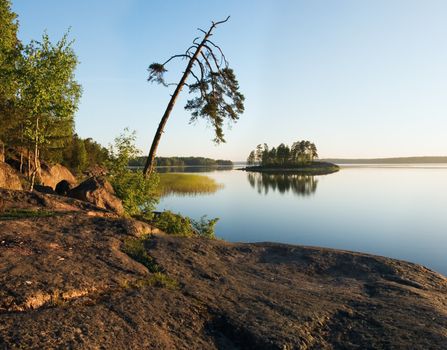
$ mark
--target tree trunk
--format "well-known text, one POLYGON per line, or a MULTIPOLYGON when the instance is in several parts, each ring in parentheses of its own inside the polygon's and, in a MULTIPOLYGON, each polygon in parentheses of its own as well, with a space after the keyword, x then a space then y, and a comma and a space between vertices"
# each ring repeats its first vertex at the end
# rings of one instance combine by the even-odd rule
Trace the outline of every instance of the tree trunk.
POLYGON ((27 150, 27 176, 28 180, 30 180, 31 174, 31 166, 30 159, 31 155, 29 147, 27 150))
POLYGON ((30 190, 33 191, 35 183, 35 180, 38 169, 38 146, 39 136, 38 138, 39 132, 39 118, 37 118, 36 121, 35 135, 34 152, 34 168, 32 174, 30 190))
POLYGON ((153 170, 154 166, 157 149, 166 123, 171 113, 177 99, 190 73, 193 66, 194 62, 197 58, 215 26, 214 23, 204 37, 202 41, 197 48, 193 56, 188 63, 183 75, 176 88, 169 102, 160 122, 154 137, 146 163, 143 172, 145 177, 149 177, 153 170))
POLYGON ((4 162, 5 160, 5 146, 3 142, 1 140, 0 143, 1 147, 0 154, 0 162, 4 162))

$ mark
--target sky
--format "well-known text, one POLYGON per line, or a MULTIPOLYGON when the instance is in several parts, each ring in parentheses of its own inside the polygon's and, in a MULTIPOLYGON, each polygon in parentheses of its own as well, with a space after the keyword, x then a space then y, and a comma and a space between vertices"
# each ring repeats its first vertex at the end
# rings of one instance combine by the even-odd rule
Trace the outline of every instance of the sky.
MULTIPOLYGON (((75 74, 83 89, 83 95, 76 116, 76 131, 82 138, 91 137, 106 146, 126 128, 137 131, 137 146, 146 154, 173 89, 147 82, 147 66, 153 62, 163 62, 172 55, 184 52, 199 33, 196 28, 208 29, 210 23, 231 16, 230 20, 216 29, 213 40, 220 45, 236 74, 246 99, 245 111, 238 122, 225 127, 226 144, 214 145, 212 128, 203 120, 191 125, 184 107, 189 92, 184 89, 166 126, 159 148, 159 156, 204 156, 218 159, 245 160, 249 152, 261 142, 274 147, 280 143, 290 144, 298 140, 310 140, 316 144, 321 158, 332 157, 360 158, 402 156, 447 155, 447 1, 441 0, 245 0, 212 1, 208 0, 63 0, 13 0, 13 10, 18 14, 20 25, 19 37, 25 43, 32 39, 39 39, 45 30, 55 42, 69 29, 80 63, 75 74)), ((171 81, 178 80, 186 62, 181 60, 168 67, 171 81)))

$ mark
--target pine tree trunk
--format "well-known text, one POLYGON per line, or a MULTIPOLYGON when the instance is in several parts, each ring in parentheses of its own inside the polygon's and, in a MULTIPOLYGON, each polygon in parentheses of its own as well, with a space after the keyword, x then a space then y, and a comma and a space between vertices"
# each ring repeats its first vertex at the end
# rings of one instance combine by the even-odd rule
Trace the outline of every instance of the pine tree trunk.
POLYGON ((158 147, 164 128, 169 117, 171 113, 176 101, 190 73, 193 66, 194 62, 198 57, 202 49, 210 35, 215 26, 213 25, 209 30, 204 37, 202 41, 197 48, 193 56, 188 63, 183 75, 176 88, 169 102, 160 122, 154 137, 150 150, 149 154, 147 158, 143 173, 145 177, 149 177, 153 170, 155 163, 155 158, 158 147))

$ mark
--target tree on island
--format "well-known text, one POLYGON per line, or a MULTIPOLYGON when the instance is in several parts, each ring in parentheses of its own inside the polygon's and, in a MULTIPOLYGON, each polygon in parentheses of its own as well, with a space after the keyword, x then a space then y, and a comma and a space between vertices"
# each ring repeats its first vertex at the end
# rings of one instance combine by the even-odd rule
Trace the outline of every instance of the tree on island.
POLYGON ((277 166, 283 167, 286 166, 301 166, 311 164, 318 156, 317 149, 314 143, 307 141, 298 141, 293 143, 292 148, 282 143, 276 147, 269 149, 268 145, 264 143, 264 145, 259 144, 255 150, 251 151, 247 159, 247 164, 251 165, 268 166, 266 167, 277 166))
POLYGON ((213 127, 215 132, 214 143, 225 142, 222 125, 225 119, 234 122, 238 120, 240 115, 244 110, 244 96, 239 91, 239 84, 233 71, 229 66, 225 56, 220 47, 210 40, 213 30, 220 24, 227 22, 229 17, 222 21, 213 22, 208 31, 200 30, 204 35, 202 40, 198 42, 199 37, 194 39, 191 46, 182 54, 176 54, 163 63, 153 63, 148 67, 149 74, 148 81, 158 83, 167 86, 175 85, 176 87, 162 117, 154 137, 148 157, 143 171, 146 177, 150 175, 154 168, 156 152, 165 126, 183 86, 189 87, 189 93, 197 96, 187 101, 185 109, 191 112, 191 122, 196 121, 199 117, 207 119, 213 127), (189 60, 180 81, 176 84, 165 83, 164 74, 168 71, 165 67, 169 62, 176 58, 189 60))

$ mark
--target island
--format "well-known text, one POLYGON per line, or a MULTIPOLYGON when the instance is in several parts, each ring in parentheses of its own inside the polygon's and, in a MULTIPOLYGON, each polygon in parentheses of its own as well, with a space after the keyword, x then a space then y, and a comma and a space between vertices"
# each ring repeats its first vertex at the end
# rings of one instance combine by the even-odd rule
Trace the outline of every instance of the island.
POLYGON ((325 161, 317 161, 318 155, 317 148, 313 142, 303 140, 295 142, 290 147, 282 143, 279 146, 271 148, 266 144, 259 144, 255 150, 251 151, 247 159, 247 166, 239 169, 251 172, 280 173, 289 173, 311 175, 324 175, 333 173, 339 171, 339 166, 333 163, 325 161))

